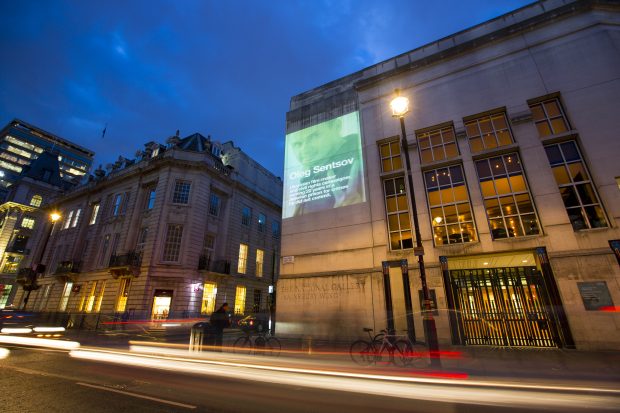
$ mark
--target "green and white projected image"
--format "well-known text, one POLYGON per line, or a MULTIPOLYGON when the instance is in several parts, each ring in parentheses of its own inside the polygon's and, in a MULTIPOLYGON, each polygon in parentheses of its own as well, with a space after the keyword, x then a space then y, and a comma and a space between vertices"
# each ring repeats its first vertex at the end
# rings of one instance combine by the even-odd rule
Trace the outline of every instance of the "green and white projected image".
POLYGON ((361 139, 358 111, 345 115, 286 135, 283 219, 339 207, 357 204, 365 201, 361 139))

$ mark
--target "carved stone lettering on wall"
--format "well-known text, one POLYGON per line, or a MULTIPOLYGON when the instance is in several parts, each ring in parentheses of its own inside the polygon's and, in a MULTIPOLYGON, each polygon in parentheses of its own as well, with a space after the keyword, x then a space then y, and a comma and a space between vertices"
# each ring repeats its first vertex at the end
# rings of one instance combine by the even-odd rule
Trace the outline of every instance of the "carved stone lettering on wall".
POLYGON ((354 293, 356 294, 363 293, 366 285, 367 276, 353 276, 349 277, 325 277, 304 279, 286 280, 280 280, 277 288, 278 300, 281 302, 304 303, 302 302, 315 303, 323 303, 336 302, 340 301, 347 296, 354 293))

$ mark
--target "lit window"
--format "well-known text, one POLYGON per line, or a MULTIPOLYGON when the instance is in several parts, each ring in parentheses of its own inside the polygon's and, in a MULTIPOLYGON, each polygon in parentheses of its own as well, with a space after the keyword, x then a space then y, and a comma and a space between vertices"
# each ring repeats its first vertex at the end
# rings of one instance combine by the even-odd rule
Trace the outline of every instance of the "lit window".
POLYGON ((18 272, 18 268, 21 261, 23 257, 19 255, 8 255, 5 257, 5 261, 2 270, 3 273, 10 274, 15 274, 18 272))
POLYGON ((22 219, 21 226, 21 227, 31 229, 33 229, 35 224, 35 219, 31 217, 27 216, 26 216, 22 219))
POLYGON ((94 307, 94 311, 96 312, 100 312, 106 285, 106 280, 104 280, 98 283, 100 284, 99 292, 96 299, 94 307))
POLYGON ((93 281, 86 286, 85 292, 81 300, 80 309, 79 307, 77 311, 92 312, 95 302, 98 281, 93 281))
POLYGON ((246 287, 240 285, 236 287, 236 288, 234 308, 234 314, 241 315, 245 314, 246 289, 246 287))
POLYGON ((247 263, 248 249, 248 245, 242 243, 239 248, 238 267, 238 273, 243 274, 247 273, 246 272, 247 263))
POLYGON ((188 204, 189 202, 190 191, 191 187, 191 183, 187 181, 176 180, 173 195, 173 203, 178 204, 188 204))
POLYGON ((146 206, 146 210, 151 210, 154 208, 156 196, 156 189, 157 188, 153 187, 148 189, 148 192, 146 206))
POLYGON ((384 189, 386 210, 386 214, 388 223, 389 241, 391 250, 409 249, 413 248, 413 239, 412 235, 407 195, 403 176, 398 178, 386 179, 384 182, 384 189))
POLYGON ((0 160, 0 166, 6 169, 14 171, 18 173, 21 173, 22 171, 22 167, 21 167, 5 161, 4 160, 0 160))
POLYGON ((248 226, 251 224, 251 214, 252 216, 251 208, 244 206, 242 210, 242 224, 248 226))
POLYGON ((379 149, 381 160, 382 172, 388 172, 402 169, 403 166, 402 163, 401 153, 399 141, 396 140, 391 142, 385 143, 379 145, 379 149))
POLYGON ((59 304, 59 308, 58 308, 60 312, 66 311, 67 306, 70 294, 71 294, 73 283, 73 282, 68 281, 70 282, 66 282, 63 290, 59 304))
POLYGON ((74 216, 71 226, 72 228, 77 226, 78 224, 81 213, 81 208, 79 209, 77 209, 74 216))
POLYGON ((471 150, 474 153, 493 148, 509 145, 513 143, 513 139, 511 135, 505 113, 499 113, 492 115, 484 116, 465 122, 466 132, 468 137, 471 150))
POLYGON ((211 314, 215 309, 215 304, 217 292, 217 285, 214 283, 207 282, 209 283, 204 283, 203 288, 203 293, 201 309, 201 314, 211 314))
POLYGON ((264 252, 264 251, 260 249, 256 249, 256 276, 258 277, 262 277, 263 275, 264 252))
POLYGON ((183 231, 183 225, 175 224, 169 224, 167 228, 167 232, 165 244, 164 243, 163 261, 172 262, 177 262, 179 259, 180 249, 183 231))
POLYGON ((114 202, 112 214, 113 216, 117 216, 121 213, 122 197, 123 199, 122 194, 117 194, 114 199, 114 202))
POLYGON ((565 207, 574 230, 605 227, 608 225, 600 200, 592 182, 575 140, 544 146, 554 175, 559 188, 565 207))
POLYGON ((131 278, 124 278, 120 280, 120 284, 117 299, 116 308, 116 312, 124 312, 126 308, 131 281, 131 278))
POLYGON ((210 197, 209 210, 209 214, 214 215, 212 216, 217 216, 219 215, 220 203, 220 198, 216 195, 211 193, 210 197))
POLYGON ((98 215, 100 204, 98 203, 94 204, 93 203, 92 209, 89 225, 93 225, 96 223, 98 215))
POLYGON ((539 223, 535 212, 533 203, 521 165, 520 159, 517 152, 492 158, 475 161, 487 216, 493 239, 497 239, 530 235, 536 235, 540 233, 539 223))
POLYGON ((425 172, 425 180, 427 191, 428 202, 431 214, 431 222, 434 234, 434 241, 436 245, 471 242, 477 239, 476 231, 473 220, 473 216, 461 164, 425 172))
POLYGON ((33 195, 30 201, 30 206, 36 207, 40 207, 42 203, 43 200, 41 196, 39 195, 33 195))
POLYGON ((568 131, 570 128, 559 101, 556 97, 555 98, 531 105, 530 106, 532 115, 540 137, 545 137, 551 135, 559 134, 568 131))
POLYGON ((68 229, 71 224, 74 213, 74 212, 72 209, 67 216, 63 224, 63 229, 68 229))
POLYGON ((266 217, 264 214, 260 213, 258 215, 258 231, 260 232, 264 232, 266 221, 266 217))
POLYGON ((272 234, 273 238, 279 238, 280 236, 280 223, 277 221, 272 221, 272 234))
POLYGON ((423 164, 435 161, 438 161, 453 158, 459 155, 453 126, 437 129, 421 133, 417 135, 419 153, 423 164))

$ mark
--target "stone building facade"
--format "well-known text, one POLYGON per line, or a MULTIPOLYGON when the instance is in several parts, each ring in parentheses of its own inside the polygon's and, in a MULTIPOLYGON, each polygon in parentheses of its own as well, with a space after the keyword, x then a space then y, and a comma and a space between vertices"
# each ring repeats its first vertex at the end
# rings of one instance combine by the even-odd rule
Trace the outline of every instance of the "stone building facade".
MULTIPOLYGON (((365 201, 343 206, 331 208, 283 219, 282 268, 277 288, 279 333, 345 339, 361 336, 363 326, 382 330, 389 322, 387 308, 392 308, 395 329, 407 329, 408 315, 403 273, 408 273, 415 336, 423 341, 421 286, 414 248, 413 220, 405 157, 410 161, 426 269, 440 344, 620 349, 620 249, 620 150, 618 106, 620 99, 620 8, 617 2, 599 1, 548 0, 535 3, 293 97, 287 117, 287 140, 295 133, 358 112, 363 153, 365 201), (400 123, 389 110, 396 89, 412 103, 404 120, 409 152, 402 154, 400 123)), ((296 174, 285 175, 285 199, 296 174)))
POLYGON ((282 182, 230 142, 221 144, 196 133, 183 139, 173 136, 163 145, 151 142, 131 160, 121 158, 106 170, 97 169, 88 183, 69 192, 52 205, 62 216, 53 230, 43 258, 49 270, 39 281, 41 287, 30 300, 28 308, 51 312, 92 313, 100 321, 111 318, 158 319, 196 316, 210 313, 226 301, 238 315, 267 310, 270 286, 274 284, 278 271, 282 182))

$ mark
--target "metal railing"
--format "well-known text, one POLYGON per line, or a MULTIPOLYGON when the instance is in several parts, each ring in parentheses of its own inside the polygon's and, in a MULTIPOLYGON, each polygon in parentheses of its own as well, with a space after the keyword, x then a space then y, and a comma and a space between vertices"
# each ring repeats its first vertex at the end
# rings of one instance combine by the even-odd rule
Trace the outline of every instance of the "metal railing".
POLYGON ((112 255, 110 258, 108 267, 139 267, 141 264, 142 254, 139 252, 131 251, 124 254, 112 255))

